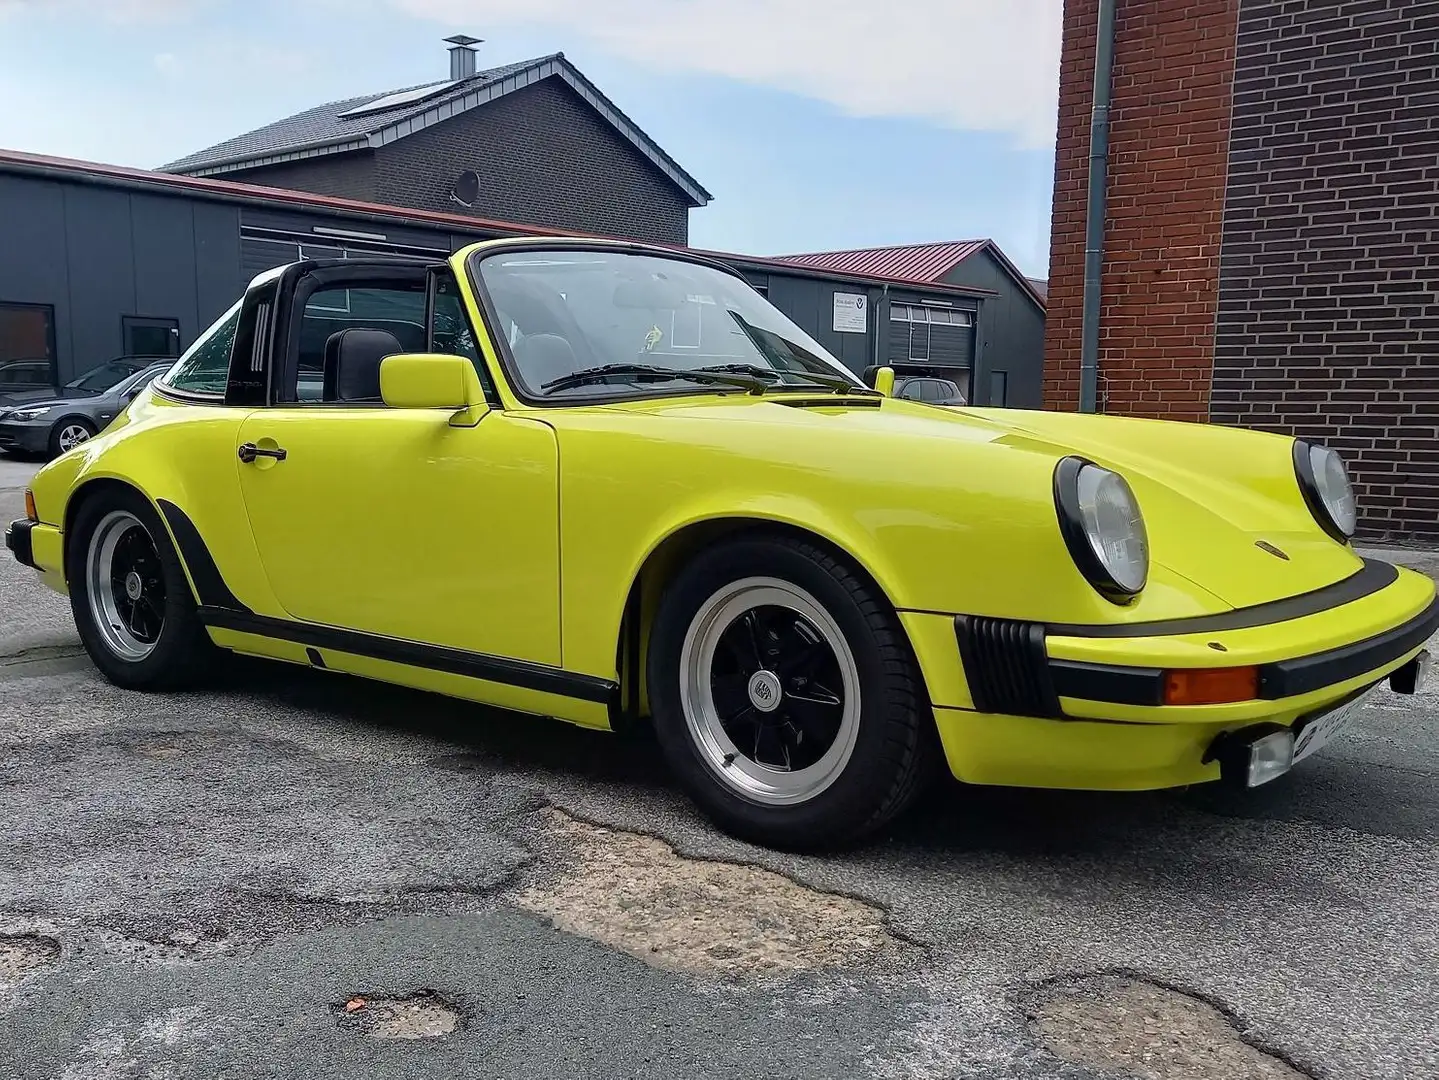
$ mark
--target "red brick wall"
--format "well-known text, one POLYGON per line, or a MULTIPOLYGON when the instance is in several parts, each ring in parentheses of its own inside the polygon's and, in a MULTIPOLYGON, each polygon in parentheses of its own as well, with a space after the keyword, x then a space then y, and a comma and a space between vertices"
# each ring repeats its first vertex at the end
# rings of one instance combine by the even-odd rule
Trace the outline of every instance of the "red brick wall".
MULTIPOLYGON (((1118 0, 1099 363, 1100 411, 1191 420, 1206 420, 1211 379, 1239 0, 1118 0)), ((1043 402, 1047 408, 1078 408, 1089 137, 1098 0, 1065 0, 1043 402)))

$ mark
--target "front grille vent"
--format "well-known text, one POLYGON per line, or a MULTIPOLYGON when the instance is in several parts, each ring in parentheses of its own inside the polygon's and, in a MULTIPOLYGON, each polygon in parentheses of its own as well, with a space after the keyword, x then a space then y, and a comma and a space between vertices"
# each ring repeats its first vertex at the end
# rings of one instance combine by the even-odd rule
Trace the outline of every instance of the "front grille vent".
POLYGON ((1050 677, 1044 643, 1044 628, 1041 624, 986 617, 960 615, 955 620, 960 655, 975 709, 980 712, 1020 716, 1057 717, 1061 715, 1059 700, 1050 677))

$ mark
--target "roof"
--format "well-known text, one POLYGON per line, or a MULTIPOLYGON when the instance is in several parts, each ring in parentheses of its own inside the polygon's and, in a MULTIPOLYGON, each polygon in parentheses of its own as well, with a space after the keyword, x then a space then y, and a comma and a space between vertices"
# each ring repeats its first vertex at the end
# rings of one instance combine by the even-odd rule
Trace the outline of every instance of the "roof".
POLYGON ((555 54, 484 70, 458 81, 447 80, 375 93, 320 105, 235 137, 162 166, 162 171, 204 177, 279 163, 383 146, 548 78, 557 77, 566 83, 624 138, 683 191, 697 207, 707 204, 713 197, 561 54, 555 54), (384 98, 427 90, 433 91, 388 108, 346 115, 384 98))
POLYGON ((1047 300, 1048 279, 1043 279, 1030 277, 1026 278, 1038 293, 1047 300))
MULTIPOLYGON (((0 148, 0 171, 74 182, 86 182, 143 191, 168 191, 176 195, 284 209, 305 209, 367 221, 426 227, 444 226, 462 234, 489 233, 499 236, 583 236, 587 234, 464 215, 394 206, 233 181, 197 177, 34 154, 0 148)), ((652 248, 686 250, 734 265, 813 277, 837 277, 861 284, 881 286, 892 281, 866 274, 825 271, 768 258, 661 244, 647 244, 652 248)), ((924 287, 939 294, 970 298, 995 297, 994 290, 935 282, 924 287)), ((590 235, 590 239, 613 239, 590 235)))
POLYGON ((985 240, 964 240, 951 242, 846 250, 779 256, 778 261, 795 263, 829 270, 866 273, 901 280, 928 283, 939 281, 949 271, 989 243, 985 240))
POLYGON ((942 282, 945 275, 980 251, 988 251, 1041 307, 1046 306, 1046 294, 1033 280, 1022 274, 991 239, 966 240, 844 250, 776 256, 777 261, 839 272, 868 274, 899 281, 930 285, 942 282))

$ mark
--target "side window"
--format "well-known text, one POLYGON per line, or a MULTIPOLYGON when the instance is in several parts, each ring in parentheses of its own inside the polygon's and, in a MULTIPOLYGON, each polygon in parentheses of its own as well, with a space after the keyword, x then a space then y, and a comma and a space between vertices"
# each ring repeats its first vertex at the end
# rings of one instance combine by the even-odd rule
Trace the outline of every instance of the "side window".
POLYGON ((480 354, 457 284, 452 274, 444 273, 437 275, 432 350, 441 353, 451 353, 468 358, 475 368, 485 394, 493 400, 493 392, 489 373, 480 354))
POLYGON ((227 386, 231 353, 238 325, 241 302, 237 303, 197 339, 160 381, 164 384, 182 391, 201 394, 224 395, 227 386))
POLYGON ((300 402, 330 402, 346 400, 374 400, 378 395, 378 368, 383 356, 395 352, 441 352, 465 356, 475 367, 487 392, 489 381, 453 278, 441 275, 435 299, 433 344, 426 323, 426 294, 422 282, 360 287, 336 285, 316 290, 307 298, 301 322, 296 399, 300 402), (340 334, 348 330, 371 330, 391 338, 377 337, 358 353, 353 348, 342 357, 340 334))
MULTIPOLYGON (((332 286, 316 290, 307 299, 301 320, 298 362, 297 400, 304 402, 338 401, 358 396, 352 392, 341 392, 341 382, 357 383, 339 371, 339 335, 348 330, 372 330, 388 334, 393 340, 390 352, 422 352, 426 349, 425 296, 420 284, 410 287, 364 287, 332 286)), ((359 380, 378 388, 378 364, 383 355, 375 354, 364 361, 374 368, 369 378, 359 380)), ((375 394, 357 395, 368 398, 375 394)))

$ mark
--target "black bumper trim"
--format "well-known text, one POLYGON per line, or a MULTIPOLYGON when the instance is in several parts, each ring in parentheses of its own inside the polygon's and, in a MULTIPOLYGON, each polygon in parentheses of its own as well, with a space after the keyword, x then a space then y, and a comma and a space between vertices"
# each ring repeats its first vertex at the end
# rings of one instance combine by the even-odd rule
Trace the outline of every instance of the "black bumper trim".
POLYGON ((1260 693, 1262 698, 1271 700, 1299 695, 1362 675, 1420 646, 1439 629, 1439 596, 1425 610, 1404 624, 1362 641, 1308 656, 1262 665, 1260 671, 1260 693))
POLYGON ((35 523, 26 519, 19 519, 11 522, 5 532, 5 544, 19 563, 32 569, 39 569, 34 560, 31 534, 35 523))
POLYGON ((1051 624, 1046 627, 1047 634, 1054 636, 1097 638, 1122 638, 1207 633, 1243 629, 1301 618, 1367 597, 1392 585, 1399 577, 1399 570, 1390 563, 1366 558, 1362 568, 1348 578, 1307 593, 1216 614, 1125 624, 1051 624))
MULTIPOLYGON (((1163 706, 1165 673, 1161 668, 1115 665, 1047 658, 1042 630, 1038 624, 960 616, 955 620, 962 662, 976 711, 1063 719, 1059 697, 1119 705, 1163 706)), ((1259 700, 1274 700, 1297 696, 1353 679, 1381 667, 1418 647, 1439 630, 1439 600, 1438 596, 1424 611, 1398 626, 1364 640, 1311 655, 1259 665, 1259 700)))
POLYGON ((1117 704, 1145 706, 1158 706, 1164 703, 1164 670, 1156 668, 1131 667, 1062 660, 1049 660, 1050 677, 1058 694, 1064 697, 1117 704))

